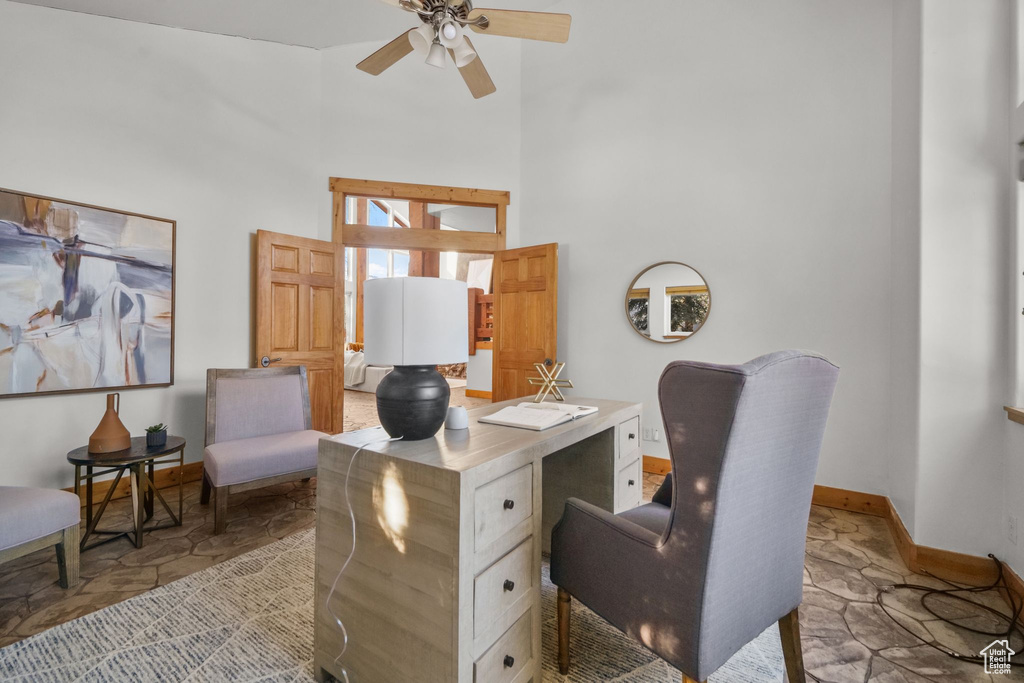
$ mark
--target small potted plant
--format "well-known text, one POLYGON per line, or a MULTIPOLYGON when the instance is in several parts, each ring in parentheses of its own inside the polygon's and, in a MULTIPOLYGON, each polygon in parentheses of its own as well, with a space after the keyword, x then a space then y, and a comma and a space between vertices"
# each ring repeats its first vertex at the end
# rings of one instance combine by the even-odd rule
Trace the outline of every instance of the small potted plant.
POLYGON ((165 445, 167 440, 167 428, 165 424, 161 423, 156 425, 151 426, 146 429, 147 435, 147 447, 161 447, 165 445))

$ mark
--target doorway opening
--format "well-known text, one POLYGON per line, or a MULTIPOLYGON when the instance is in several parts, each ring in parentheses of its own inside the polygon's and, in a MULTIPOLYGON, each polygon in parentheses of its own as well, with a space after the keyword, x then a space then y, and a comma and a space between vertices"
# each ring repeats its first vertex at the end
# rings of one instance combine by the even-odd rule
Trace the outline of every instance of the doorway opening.
MULTIPOLYGON (((471 408, 489 403, 491 399, 493 325, 492 282, 493 254, 415 249, 403 245, 399 234, 389 247, 344 246, 345 347, 344 366, 345 432, 377 425, 375 394, 377 386, 394 368, 369 364, 364 354, 364 288, 367 281, 379 278, 410 277, 433 277, 466 282, 469 292, 467 311, 470 356, 467 362, 437 367, 451 388, 450 405, 471 408)), ((346 225, 364 225, 398 231, 425 230, 495 234, 498 211, 489 207, 465 207, 424 201, 348 196, 344 208, 346 225)))
MULTIPOLYGON (((494 402, 517 399, 533 393, 526 376, 536 373, 534 363, 553 364, 557 350, 557 244, 506 249, 506 214, 510 199, 509 192, 336 178, 329 181, 333 199, 332 241, 323 241, 260 230, 257 234, 256 299, 254 363, 261 366, 302 365, 307 367, 314 428, 334 434, 376 420, 375 404, 366 375, 356 365, 346 366, 363 349, 362 288, 371 277, 447 277, 468 282, 467 308, 470 355, 465 367, 443 368, 466 401, 494 402), (363 418, 349 420, 345 413, 346 394, 358 388, 364 390, 349 399, 351 406, 364 405, 363 418)), ((387 368, 374 370, 378 381, 387 368)))

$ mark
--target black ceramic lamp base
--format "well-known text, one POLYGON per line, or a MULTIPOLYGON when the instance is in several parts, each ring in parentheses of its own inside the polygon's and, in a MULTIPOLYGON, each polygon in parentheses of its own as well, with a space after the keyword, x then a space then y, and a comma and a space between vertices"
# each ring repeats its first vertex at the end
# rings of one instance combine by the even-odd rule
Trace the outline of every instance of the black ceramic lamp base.
POLYGON ((377 413, 382 426, 391 437, 401 437, 407 441, 421 440, 433 437, 444 423, 450 399, 450 389, 448 383, 437 371, 435 366, 396 366, 380 383, 376 390, 377 413))

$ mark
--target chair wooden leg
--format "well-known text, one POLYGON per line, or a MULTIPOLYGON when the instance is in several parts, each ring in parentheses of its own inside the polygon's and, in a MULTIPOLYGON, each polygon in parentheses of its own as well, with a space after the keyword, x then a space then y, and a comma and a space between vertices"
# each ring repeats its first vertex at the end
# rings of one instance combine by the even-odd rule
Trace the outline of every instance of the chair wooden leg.
POLYGON ((227 487, 214 487, 213 492, 215 501, 214 518, 215 529, 213 534, 218 535, 224 532, 227 522, 228 498, 227 487))
POLYGON ((205 473, 204 474, 202 480, 202 484, 200 502, 201 504, 205 505, 209 503, 211 490, 211 485, 205 473))
POLYGON ((558 640, 558 664, 560 673, 564 675, 568 674, 569 668, 569 637, 570 629, 571 595, 559 586, 557 593, 557 618, 558 640))
POLYGON ((55 545, 59 574, 59 585, 65 589, 76 586, 79 581, 79 524, 63 529, 62 540, 55 545))
POLYGON ((685 674, 683 674, 682 677, 682 683, 701 683, 695 680, 696 679, 691 678, 685 674))
POLYGON ((802 653, 800 634, 798 609, 795 609, 778 621, 779 626, 788 683, 806 683, 806 678, 802 653))

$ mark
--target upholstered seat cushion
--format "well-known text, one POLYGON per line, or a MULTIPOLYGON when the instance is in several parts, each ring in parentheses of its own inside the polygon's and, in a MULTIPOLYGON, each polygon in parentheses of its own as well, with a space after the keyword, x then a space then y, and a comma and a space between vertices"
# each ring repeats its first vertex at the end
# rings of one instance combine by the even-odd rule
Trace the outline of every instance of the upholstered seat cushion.
POLYGON ((668 526, 672 508, 656 503, 650 503, 619 513, 618 516, 660 535, 664 534, 668 526))
POLYGON ((59 490, 16 487, 0 487, 0 551, 23 544, 75 525, 80 522, 80 500, 75 494, 59 490))
POLYGON ((204 467, 212 485, 216 487, 234 485, 317 467, 318 440, 328 435, 314 430, 304 430, 215 443, 205 448, 204 467))

